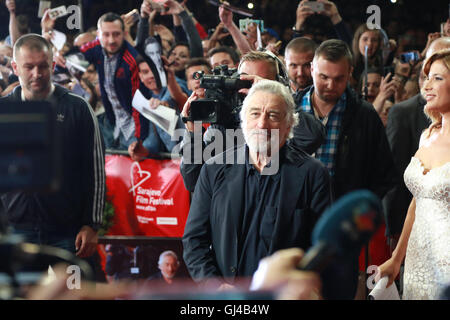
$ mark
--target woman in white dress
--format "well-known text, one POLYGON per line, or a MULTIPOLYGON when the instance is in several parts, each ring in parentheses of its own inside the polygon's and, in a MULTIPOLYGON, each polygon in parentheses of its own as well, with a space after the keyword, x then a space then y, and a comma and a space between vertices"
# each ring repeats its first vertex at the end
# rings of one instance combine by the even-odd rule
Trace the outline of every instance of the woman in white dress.
POLYGON ((427 102, 424 111, 432 120, 430 127, 423 132, 418 150, 412 159, 404 174, 405 183, 413 195, 398 244, 390 259, 380 266, 380 276, 389 276, 388 287, 392 284, 399 272, 401 264, 405 258, 403 299, 439 299, 444 289, 450 285, 450 48, 436 52, 424 62, 424 71, 427 77, 421 91, 427 102))

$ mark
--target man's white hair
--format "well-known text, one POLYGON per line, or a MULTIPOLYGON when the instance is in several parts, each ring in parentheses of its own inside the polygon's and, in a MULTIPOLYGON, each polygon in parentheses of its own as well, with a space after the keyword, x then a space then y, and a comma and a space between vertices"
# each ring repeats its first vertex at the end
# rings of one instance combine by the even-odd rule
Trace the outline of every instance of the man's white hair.
POLYGON ((294 128, 298 123, 298 115, 295 111, 295 103, 292 95, 289 88, 280 83, 276 81, 270 80, 261 80, 256 83, 252 86, 243 102, 242 108, 240 112, 241 123, 245 123, 246 119, 245 118, 246 111, 251 97, 257 92, 264 92, 279 96, 285 102, 286 110, 286 118, 287 125, 291 127, 288 137, 290 140, 293 136, 293 132, 294 128))
POLYGON ((178 264, 179 264, 178 256, 177 255, 174 251, 170 250, 169 250, 162 252, 159 257, 158 264, 159 265, 161 265, 163 262, 165 257, 167 256, 171 256, 175 258, 178 264))

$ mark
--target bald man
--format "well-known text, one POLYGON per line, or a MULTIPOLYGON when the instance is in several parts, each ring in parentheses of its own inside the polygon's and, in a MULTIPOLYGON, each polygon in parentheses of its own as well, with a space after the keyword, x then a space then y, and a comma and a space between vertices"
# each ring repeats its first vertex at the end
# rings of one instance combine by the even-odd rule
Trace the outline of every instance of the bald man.
MULTIPOLYGON (((395 105, 391 108, 388 119, 386 130, 388 139, 392 152, 395 156, 394 161, 399 173, 403 174, 411 159, 417 150, 421 134, 430 124, 423 111, 426 101, 420 93, 411 98, 395 105)), ((384 196, 383 202, 385 209, 386 233, 390 240, 391 251, 395 248, 399 236, 402 230, 408 207, 411 201, 412 196, 402 181, 384 196)), ((446 48, 450 48, 450 37, 442 37, 433 41, 426 53, 426 58, 438 51, 446 48)), ((419 85, 422 90, 423 83, 423 73, 419 78, 419 85)))
POLYGON ((77 47, 81 47, 80 48, 85 44, 92 41, 96 38, 94 34, 90 32, 86 32, 79 34, 75 39, 73 44, 77 47))
POLYGON ((313 82, 311 72, 311 63, 313 59, 315 50, 317 49, 317 45, 314 41, 304 37, 298 37, 300 38, 295 38, 288 43, 285 50, 285 59, 291 87, 291 89, 295 92, 303 90, 310 86, 313 82))

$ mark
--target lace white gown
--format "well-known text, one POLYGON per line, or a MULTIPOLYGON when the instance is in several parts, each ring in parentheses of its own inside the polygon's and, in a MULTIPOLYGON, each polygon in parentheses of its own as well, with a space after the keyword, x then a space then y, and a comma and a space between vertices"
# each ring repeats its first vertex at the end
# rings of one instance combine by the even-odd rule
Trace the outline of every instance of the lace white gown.
POLYGON ((403 299, 438 299, 444 288, 450 284, 450 162, 431 170, 424 174, 424 168, 419 158, 413 157, 404 174, 405 184, 416 199, 416 206, 415 219, 408 244, 405 260, 404 277, 403 299))

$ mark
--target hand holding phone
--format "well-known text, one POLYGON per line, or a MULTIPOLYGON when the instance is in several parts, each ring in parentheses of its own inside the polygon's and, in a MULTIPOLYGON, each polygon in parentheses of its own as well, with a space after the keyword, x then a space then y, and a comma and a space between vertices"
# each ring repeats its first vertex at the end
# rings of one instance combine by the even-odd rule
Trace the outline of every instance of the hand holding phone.
POLYGON ((50 9, 49 13, 49 17, 55 20, 56 19, 64 16, 68 14, 68 12, 65 6, 63 5, 64 6, 55 7, 57 8, 50 9))
POLYGON ((166 7, 164 6, 162 1, 152 0, 144 0, 150 4, 152 10, 154 10, 158 12, 162 12, 166 11, 166 7))
POLYGON ((322 12, 325 10, 324 3, 316 1, 308 1, 304 2, 304 5, 310 8, 313 12, 317 13, 322 12))
POLYGON ((131 25, 135 24, 139 19, 139 11, 136 9, 134 9, 126 14, 125 15, 125 19, 130 19, 131 25))

